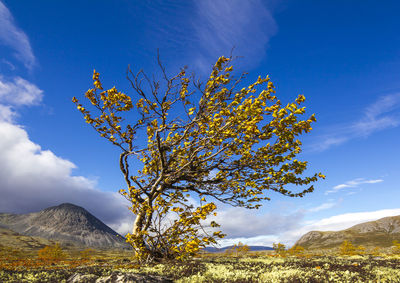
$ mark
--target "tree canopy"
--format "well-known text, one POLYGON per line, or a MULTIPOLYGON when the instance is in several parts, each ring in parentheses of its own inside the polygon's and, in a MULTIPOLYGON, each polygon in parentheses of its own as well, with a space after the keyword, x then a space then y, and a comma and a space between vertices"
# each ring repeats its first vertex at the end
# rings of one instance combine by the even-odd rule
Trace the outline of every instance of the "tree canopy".
MULTIPOLYGON (((206 218, 215 213, 218 202, 246 208, 258 208, 263 200, 269 200, 269 190, 291 197, 301 197, 315 189, 310 184, 324 177, 320 172, 304 178, 307 162, 295 159, 301 151, 301 142, 297 137, 312 130, 311 124, 316 121, 314 114, 306 119, 300 119, 306 109, 300 105, 306 100, 301 94, 291 103, 283 105, 275 95, 275 88, 269 77, 260 77, 253 83, 242 87, 246 74, 235 77, 233 73, 232 58, 220 57, 213 67, 210 75, 204 83, 187 74, 186 67, 173 77, 168 76, 163 65, 159 62, 162 76, 161 80, 150 79, 142 70, 135 74, 128 70, 128 78, 135 94, 130 96, 114 88, 103 89, 98 72, 93 73, 94 87, 85 92, 85 97, 90 101, 92 110, 87 110, 74 96, 73 101, 88 123, 103 137, 121 149, 119 164, 128 188, 119 191, 133 204, 130 208, 136 217, 132 233, 126 237, 133 247, 139 260, 143 261, 161 258, 184 258, 224 236, 221 231, 205 229, 206 218), (298 192, 287 190, 286 185, 308 185, 308 187, 298 192), (134 172, 130 169, 130 163, 135 160, 141 169, 134 172), (136 114, 128 116, 132 111, 136 114)), ((212 227, 219 227, 212 220, 208 225, 212 227)))

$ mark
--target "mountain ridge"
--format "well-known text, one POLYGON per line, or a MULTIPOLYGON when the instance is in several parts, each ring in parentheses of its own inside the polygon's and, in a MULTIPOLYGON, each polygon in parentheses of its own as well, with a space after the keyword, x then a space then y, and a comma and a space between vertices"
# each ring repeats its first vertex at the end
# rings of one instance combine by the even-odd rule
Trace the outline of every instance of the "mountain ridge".
POLYGON ((347 240, 351 242, 355 245, 360 245, 374 247, 390 247, 395 239, 396 240, 400 241, 400 216, 395 216, 385 217, 374 221, 370 221, 354 225, 346 229, 335 231, 311 231, 303 235, 296 241, 295 245, 298 245, 308 249, 314 249, 333 248, 339 246, 343 241, 347 240))

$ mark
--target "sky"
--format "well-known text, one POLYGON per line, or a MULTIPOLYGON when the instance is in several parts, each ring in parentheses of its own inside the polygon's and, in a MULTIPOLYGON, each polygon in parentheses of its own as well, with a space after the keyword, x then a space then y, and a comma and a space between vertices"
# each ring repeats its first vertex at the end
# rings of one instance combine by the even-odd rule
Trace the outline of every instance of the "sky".
POLYGON ((399 1, 302 1, 276 0, 126 1, 56 1, 0 0, 0 212, 15 213, 33 212, 66 202, 82 206, 118 232, 124 235, 131 230, 134 217, 128 209, 129 203, 117 193, 125 184, 118 165, 119 151, 87 125, 71 100, 74 96, 83 101, 85 91, 92 87, 93 68, 98 71, 106 88, 114 86, 128 94, 134 94, 126 78, 127 67, 157 75, 157 48, 169 74, 177 74, 182 66, 186 66, 201 78, 206 78, 218 57, 233 54, 240 57, 233 66, 239 71, 248 73, 246 82, 250 83, 259 76, 269 75, 276 87, 278 98, 285 102, 293 101, 299 94, 305 94, 307 114, 315 113, 317 119, 312 132, 302 137, 303 151, 299 158, 309 161, 308 173, 322 172, 327 178, 316 183, 314 192, 302 198, 288 198, 275 193, 258 211, 219 205, 216 217, 227 237, 219 243, 223 246, 239 242, 251 245, 271 245, 278 242, 291 246, 301 235, 312 230, 340 230, 359 223, 400 214, 400 149, 400 21, 398 17, 399 1))

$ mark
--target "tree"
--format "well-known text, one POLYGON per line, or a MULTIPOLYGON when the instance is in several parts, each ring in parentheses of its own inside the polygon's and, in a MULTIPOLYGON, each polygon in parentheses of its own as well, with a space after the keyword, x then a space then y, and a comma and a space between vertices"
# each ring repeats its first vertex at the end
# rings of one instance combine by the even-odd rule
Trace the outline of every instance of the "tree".
POLYGON ((273 248, 276 254, 280 256, 284 256, 286 252, 286 248, 284 244, 280 243, 273 243, 273 248))
POLYGON ((358 254, 361 255, 365 253, 365 247, 361 245, 357 246, 357 247, 353 245, 350 241, 344 240, 346 241, 343 241, 339 248, 339 253, 342 255, 349 255, 349 256, 358 254))
POLYGON ((250 251, 250 247, 249 249, 248 245, 245 245, 241 242, 237 243, 239 244, 235 244, 229 248, 228 247, 225 251, 225 255, 229 257, 234 255, 235 256, 237 257, 242 256, 246 254, 250 251))
POLYGON ((344 240, 346 241, 343 241, 339 248, 339 253, 342 255, 354 255, 355 253, 356 248, 354 246, 350 241, 344 240))
POLYGON ((359 255, 364 255, 366 252, 366 248, 364 247, 366 246, 360 245, 356 248, 356 253, 359 255))
POLYGON ((232 248, 234 252, 235 250, 236 257, 245 255, 246 254, 250 251, 250 248, 248 247, 249 246, 244 244, 240 242, 237 244, 235 244, 232 248))
MULTIPOLYGON (((307 178, 302 176, 308 163, 294 158, 302 150, 298 136, 311 130, 311 123, 316 121, 314 114, 310 118, 303 120, 299 117, 305 113, 305 107, 299 107, 306 99, 301 95, 285 106, 276 98, 274 86, 269 77, 257 79, 254 83, 239 89, 246 74, 234 77, 230 58, 220 57, 205 84, 186 74, 186 67, 173 77, 168 77, 162 64, 158 61, 165 85, 148 77, 142 70, 135 74, 129 69, 127 76, 136 95, 131 97, 113 88, 104 91, 97 72, 93 73, 94 87, 86 92, 85 96, 91 102, 95 116, 73 97, 73 101, 86 120, 99 134, 121 150, 119 165, 128 188, 119 190, 133 205, 129 208, 136 216, 132 233, 127 235, 127 241, 132 245, 140 262, 161 258, 184 258, 193 254, 206 245, 212 244, 225 235, 220 231, 203 229, 207 217, 215 213, 217 202, 248 208, 259 208, 261 200, 269 200, 268 191, 274 191, 290 197, 301 197, 314 190, 313 185, 297 193, 285 189, 286 185, 307 185, 324 177, 320 172, 307 178), (134 175, 129 166, 133 159, 140 168, 134 175), (199 198, 198 206, 188 201, 191 195, 199 198), (128 118, 134 123, 128 123, 123 116, 130 111, 135 113, 128 118), (144 142, 134 142, 136 137, 146 137, 144 142)), ((213 221, 208 225, 212 228, 220 226, 213 221)))
POLYGON ((289 255, 294 256, 302 256, 304 253, 304 249, 305 251, 304 247, 297 245, 292 246, 290 249, 287 250, 287 251, 289 255))

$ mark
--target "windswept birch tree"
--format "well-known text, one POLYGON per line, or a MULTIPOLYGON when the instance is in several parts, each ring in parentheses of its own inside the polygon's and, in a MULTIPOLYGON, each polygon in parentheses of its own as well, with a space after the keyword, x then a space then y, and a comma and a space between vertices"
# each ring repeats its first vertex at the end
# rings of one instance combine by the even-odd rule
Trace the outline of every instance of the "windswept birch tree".
POLYGON ((311 124, 316 121, 314 114, 305 119, 300 117, 305 113, 305 107, 300 107, 306 98, 301 94, 291 103, 284 106, 275 95, 275 88, 267 75, 242 88, 246 74, 234 77, 231 58, 220 57, 214 66, 208 79, 203 83, 188 75, 185 67, 175 76, 169 77, 158 59, 162 77, 160 81, 150 79, 142 70, 136 74, 128 69, 128 78, 135 94, 130 96, 114 88, 105 90, 100 82, 99 73, 94 70, 93 77, 94 86, 84 94, 91 104, 90 112, 73 96, 73 101, 86 120, 99 134, 121 149, 119 165, 127 186, 119 191, 132 203, 130 209, 136 216, 132 233, 127 235, 127 240, 132 246, 139 261, 143 262, 165 258, 183 259, 196 253, 200 248, 214 243, 225 235, 217 229, 204 229, 219 226, 215 221, 206 222, 208 216, 216 214, 217 203, 252 209, 260 207, 263 200, 269 200, 271 190, 290 197, 301 197, 315 190, 311 184, 324 176, 320 173, 304 176, 308 162, 295 159, 301 151, 301 143, 298 137, 312 129, 311 124), (287 185, 307 186, 296 192, 287 189, 287 185), (133 164, 141 170, 132 171, 133 164))

